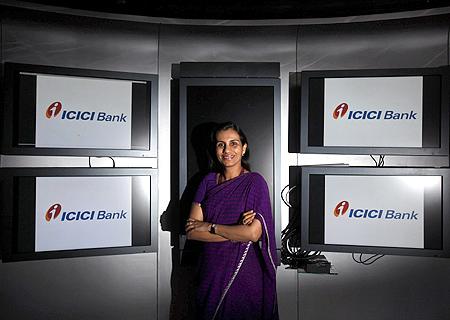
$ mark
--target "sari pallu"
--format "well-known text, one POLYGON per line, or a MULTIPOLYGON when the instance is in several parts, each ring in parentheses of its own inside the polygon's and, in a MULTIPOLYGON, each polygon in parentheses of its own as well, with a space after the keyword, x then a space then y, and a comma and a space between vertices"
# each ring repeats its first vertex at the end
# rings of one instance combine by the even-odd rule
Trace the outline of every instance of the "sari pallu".
POLYGON ((278 263, 276 253, 273 222, 268 187, 263 177, 257 173, 252 172, 243 174, 233 179, 217 185, 215 172, 208 174, 201 183, 194 200, 201 204, 205 221, 225 225, 233 225, 238 224, 243 212, 253 209, 262 227, 261 243, 228 241, 215 243, 203 243, 198 270, 198 279, 196 319, 213 320, 225 319, 230 320, 234 319, 271 320, 278 319, 278 314, 276 296, 276 267, 278 263))

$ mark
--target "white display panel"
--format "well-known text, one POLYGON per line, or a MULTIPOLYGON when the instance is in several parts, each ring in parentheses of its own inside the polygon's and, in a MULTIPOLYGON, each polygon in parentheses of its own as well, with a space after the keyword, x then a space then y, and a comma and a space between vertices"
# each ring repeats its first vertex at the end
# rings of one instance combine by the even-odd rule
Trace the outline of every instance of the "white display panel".
POLYGON ((87 148, 110 149, 131 149, 131 127, 132 81, 80 77, 41 75, 36 75, 36 131, 35 144, 37 148, 87 148))
POLYGON ((131 202, 132 184, 131 177, 36 177, 36 217, 35 252, 78 249, 114 247, 132 246, 132 207, 131 202))
POLYGON ((324 78, 324 127, 323 146, 372 147, 422 147, 423 87, 423 77, 418 76, 402 77, 373 77, 339 78, 324 78))
POLYGON ((432 185, 440 185, 441 178, 437 176, 349 176, 341 175, 337 176, 327 175, 325 179, 325 213, 324 226, 325 230, 324 239, 325 244, 336 244, 362 246, 394 247, 403 248, 424 248, 424 196, 426 187, 432 185))

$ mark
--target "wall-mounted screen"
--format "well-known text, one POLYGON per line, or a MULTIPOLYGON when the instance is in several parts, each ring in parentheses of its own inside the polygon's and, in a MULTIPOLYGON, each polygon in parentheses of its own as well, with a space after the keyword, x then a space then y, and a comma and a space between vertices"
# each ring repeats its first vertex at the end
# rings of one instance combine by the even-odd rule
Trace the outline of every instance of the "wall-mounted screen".
POLYGON ((49 169, 45 168, 27 169, 4 168, 0 170, 2 193, 2 260, 8 261, 94 255, 134 253, 156 251, 156 215, 156 204, 157 177, 155 169, 92 169, 67 168, 49 169))
POLYGON ((369 154, 430 155, 448 155, 448 118, 449 68, 372 70, 326 71, 305 71, 290 78, 300 84, 301 97, 291 98, 291 107, 290 112, 294 113, 290 122, 290 151, 308 153, 369 154), (294 115, 298 111, 300 117, 294 115))
POLYGON ((450 169, 406 168, 328 167, 312 166, 310 167, 291 167, 291 183, 298 183, 297 198, 301 199, 297 214, 301 214, 301 247, 308 250, 428 256, 450 256, 450 238, 448 234, 450 223, 449 201, 448 197, 450 169))
POLYGON ((5 114, 3 136, 3 154, 56 155, 76 155, 93 156, 97 155, 118 156, 140 156, 147 157, 156 156, 157 108, 156 104, 157 78, 153 75, 29 65, 5 63, 5 114))

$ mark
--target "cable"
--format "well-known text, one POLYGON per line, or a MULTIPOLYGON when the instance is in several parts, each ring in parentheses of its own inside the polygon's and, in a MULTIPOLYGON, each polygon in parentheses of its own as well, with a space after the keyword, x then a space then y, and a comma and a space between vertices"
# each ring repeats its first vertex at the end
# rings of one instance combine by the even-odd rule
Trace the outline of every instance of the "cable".
POLYGON ((112 160, 113 164, 113 168, 117 167, 116 166, 115 161, 113 157, 109 156, 108 158, 110 158, 112 160))
MULTIPOLYGON (((363 255, 361 252, 360 256, 358 261, 355 257, 355 253, 352 253, 352 258, 356 263, 365 265, 369 265, 375 262, 384 256, 384 255, 375 254, 368 258, 364 260, 362 259, 363 255), (369 261, 372 260, 373 258, 373 261, 369 261)), ((375 162, 375 166, 377 167, 381 167, 384 166, 385 162, 384 161, 385 155, 379 155, 378 162, 373 155, 370 155, 371 159, 375 162)))
POLYGON ((368 263, 366 263, 366 262, 371 259, 369 259, 363 262, 364 265, 370 265, 372 264, 383 257, 385 256, 383 255, 378 255, 378 257, 377 257, 372 261, 368 263))
POLYGON ((375 254, 368 258, 364 260, 362 260, 362 258, 363 254, 361 252, 360 257, 360 261, 365 265, 369 265, 373 263, 384 256, 385 255, 375 254), (373 261, 369 262, 370 260, 374 259, 373 261))
POLYGON ((366 259, 363 260, 363 253, 360 253, 359 258, 360 259, 356 259, 355 257, 355 253, 352 253, 352 258, 356 263, 366 265, 370 265, 372 264, 383 257, 385 256, 381 254, 375 254, 366 259))
MULTIPOLYGON (((303 267, 306 261, 322 253, 319 251, 312 252, 310 251, 302 250, 301 245, 301 233, 299 229, 299 217, 298 210, 293 209, 297 212, 291 217, 289 222, 285 229, 281 233, 281 262, 286 265, 288 265, 292 268, 298 268, 303 267)), ((283 201, 288 207, 293 208, 293 207, 285 198, 283 194, 290 185, 286 185, 281 192, 281 197, 283 201)), ((293 186, 288 190, 287 194, 295 188, 298 186, 293 186)))
POLYGON ((371 158, 374 162, 376 167, 380 167, 384 166, 385 162, 384 161, 385 155, 379 155, 379 157, 377 161, 373 155, 370 155, 371 158))
POLYGON ((282 200, 286 206, 291 207, 293 207, 287 202, 288 201, 284 198, 283 193, 286 189, 287 187, 288 189, 289 185, 286 185, 281 191, 280 195, 282 200))
POLYGON ((385 155, 380 155, 379 158, 378 167, 380 167, 384 166, 384 161, 385 155))
MULTIPOLYGON (((116 166, 116 164, 114 158, 110 156, 107 156, 107 158, 111 159, 113 164, 113 168, 117 167, 116 166)), ((91 159, 93 157, 89 156, 88 159, 88 163, 90 168, 92 168, 91 159)), ((97 158, 105 158, 103 157, 94 157, 97 158)))
POLYGON ((285 205, 289 207, 290 208, 292 208, 292 206, 288 200, 287 197, 292 190, 296 188, 296 186, 295 186, 291 188, 287 190, 289 191, 287 191, 285 196, 283 196, 283 193, 289 186, 290 185, 286 185, 281 191, 281 198, 285 205))

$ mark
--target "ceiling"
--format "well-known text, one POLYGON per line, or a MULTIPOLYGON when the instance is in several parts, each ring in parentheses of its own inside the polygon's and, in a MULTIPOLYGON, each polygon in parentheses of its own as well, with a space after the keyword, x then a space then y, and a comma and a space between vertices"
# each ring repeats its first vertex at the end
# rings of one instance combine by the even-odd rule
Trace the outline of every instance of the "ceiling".
POLYGON ((377 14, 437 8, 450 6, 450 0, 280 0, 276 1, 260 0, 248 0, 244 1, 226 0, 159 0, 155 1, 143 0, 97 0, 91 1, 69 0, 37 0, 24 2, 78 9, 111 13, 127 14, 143 16, 156 17, 190 19, 215 19, 238 20, 271 19, 290 19, 323 18, 377 14))

